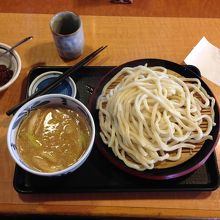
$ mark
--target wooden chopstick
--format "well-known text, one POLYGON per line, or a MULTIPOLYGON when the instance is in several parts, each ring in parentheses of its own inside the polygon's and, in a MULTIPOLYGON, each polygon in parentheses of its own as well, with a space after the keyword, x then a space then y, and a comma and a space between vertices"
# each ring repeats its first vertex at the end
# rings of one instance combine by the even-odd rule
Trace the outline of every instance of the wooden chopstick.
POLYGON ((61 75, 54 81, 45 88, 36 92, 30 96, 20 103, 14 106, 5 113, 9 116, 15 113, 20 107, 29 101, 36 97, 47 93, 51 90, 55 88, 61 84, 65 79, 75 72, 84 65, 88 63, 90 61, 103 50, 108 46, 103 46, 99 48, 98 49, 87 56, 78 63, 74 65, 71 67, 61 75))

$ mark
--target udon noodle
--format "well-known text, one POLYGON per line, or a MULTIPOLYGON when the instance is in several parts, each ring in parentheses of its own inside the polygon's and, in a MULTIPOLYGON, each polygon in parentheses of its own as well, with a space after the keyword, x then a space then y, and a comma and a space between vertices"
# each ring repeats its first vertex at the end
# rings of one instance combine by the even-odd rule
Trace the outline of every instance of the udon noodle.
POLYGON ((100 135, 104 143, 110 147, 116 156, 123 161, 127 166, 141 171, 154 168, 156 163, 160 161, 175 161, 180 160, 183 148, 194 149, 196 144, 211 138, 210 132, 215 124, 214 119, 214 109, 215 99, 209 96, 197 78, 185 78, 168 73, 167 69, 163 67, 152 67, 150 68, 146 65, 132 68, 128 67, 124 68, 113 77, 105 86, 97 101, 97 109, 99 109, 99 118, 101 131, 100 135))

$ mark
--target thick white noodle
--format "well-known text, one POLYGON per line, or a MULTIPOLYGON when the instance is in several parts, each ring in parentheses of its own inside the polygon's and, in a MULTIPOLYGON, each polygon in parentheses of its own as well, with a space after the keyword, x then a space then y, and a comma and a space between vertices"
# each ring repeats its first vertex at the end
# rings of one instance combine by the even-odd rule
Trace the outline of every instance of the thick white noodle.
POLYGON ((212 128, 215 124, 214 119, 214 109, 215 99, 209 96, 198 79, 178 77, 167 73, 167 69, 163 67, 156 67, 139 66, 132 68, 128 67, 124 68, 111 79, 105 86, 97 101, 97 109, 99 109, 99 118, 101 130, 100 134, 103 142, 111 148, 115 155, 123 161, 129 167, 139 170, 153 169, 158 161, 162 161, 166 160, 175 161, 180 159, 183 148, 194 149, 196 143, 200 143, 205 140, 213 138, 210 135, 212 128), (200 126, 205 123, 207 125, 205 129, 200 126), (205 110, 212 112, 207 115, 205 110), (112 84, 118 85, 112 88, 112 84))

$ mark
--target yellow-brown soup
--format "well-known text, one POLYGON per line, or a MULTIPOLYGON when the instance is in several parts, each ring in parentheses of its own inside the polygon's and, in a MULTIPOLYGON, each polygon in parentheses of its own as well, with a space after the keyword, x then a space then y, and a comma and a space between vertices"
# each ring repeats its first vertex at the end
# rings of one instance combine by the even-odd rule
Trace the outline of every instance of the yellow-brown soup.
POLYGON ((67 108, 55 107, 42 107, 29 113, 27 117, 23 121, 19 127, 16 139, 17 148, 20 155, 24 162, 34 169, 43 172, 55 172, 67 168, 76 162, 83 154, 87 148, 90 140, 91 129, 88 123, 82 113, 67 108))

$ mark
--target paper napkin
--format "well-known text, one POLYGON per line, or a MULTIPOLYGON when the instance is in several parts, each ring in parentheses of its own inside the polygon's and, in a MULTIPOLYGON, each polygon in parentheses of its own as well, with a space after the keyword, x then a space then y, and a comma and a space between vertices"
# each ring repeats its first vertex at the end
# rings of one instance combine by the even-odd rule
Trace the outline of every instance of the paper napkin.
POLYGON ((193 65, 197 67, 200 71, 202 75, 206 78, 219 86, 220 86, 220 49, 211 44, 204 36, 199 42, 192 50, 189 54, 185 59, 184 62, 189 65, 193 65))

